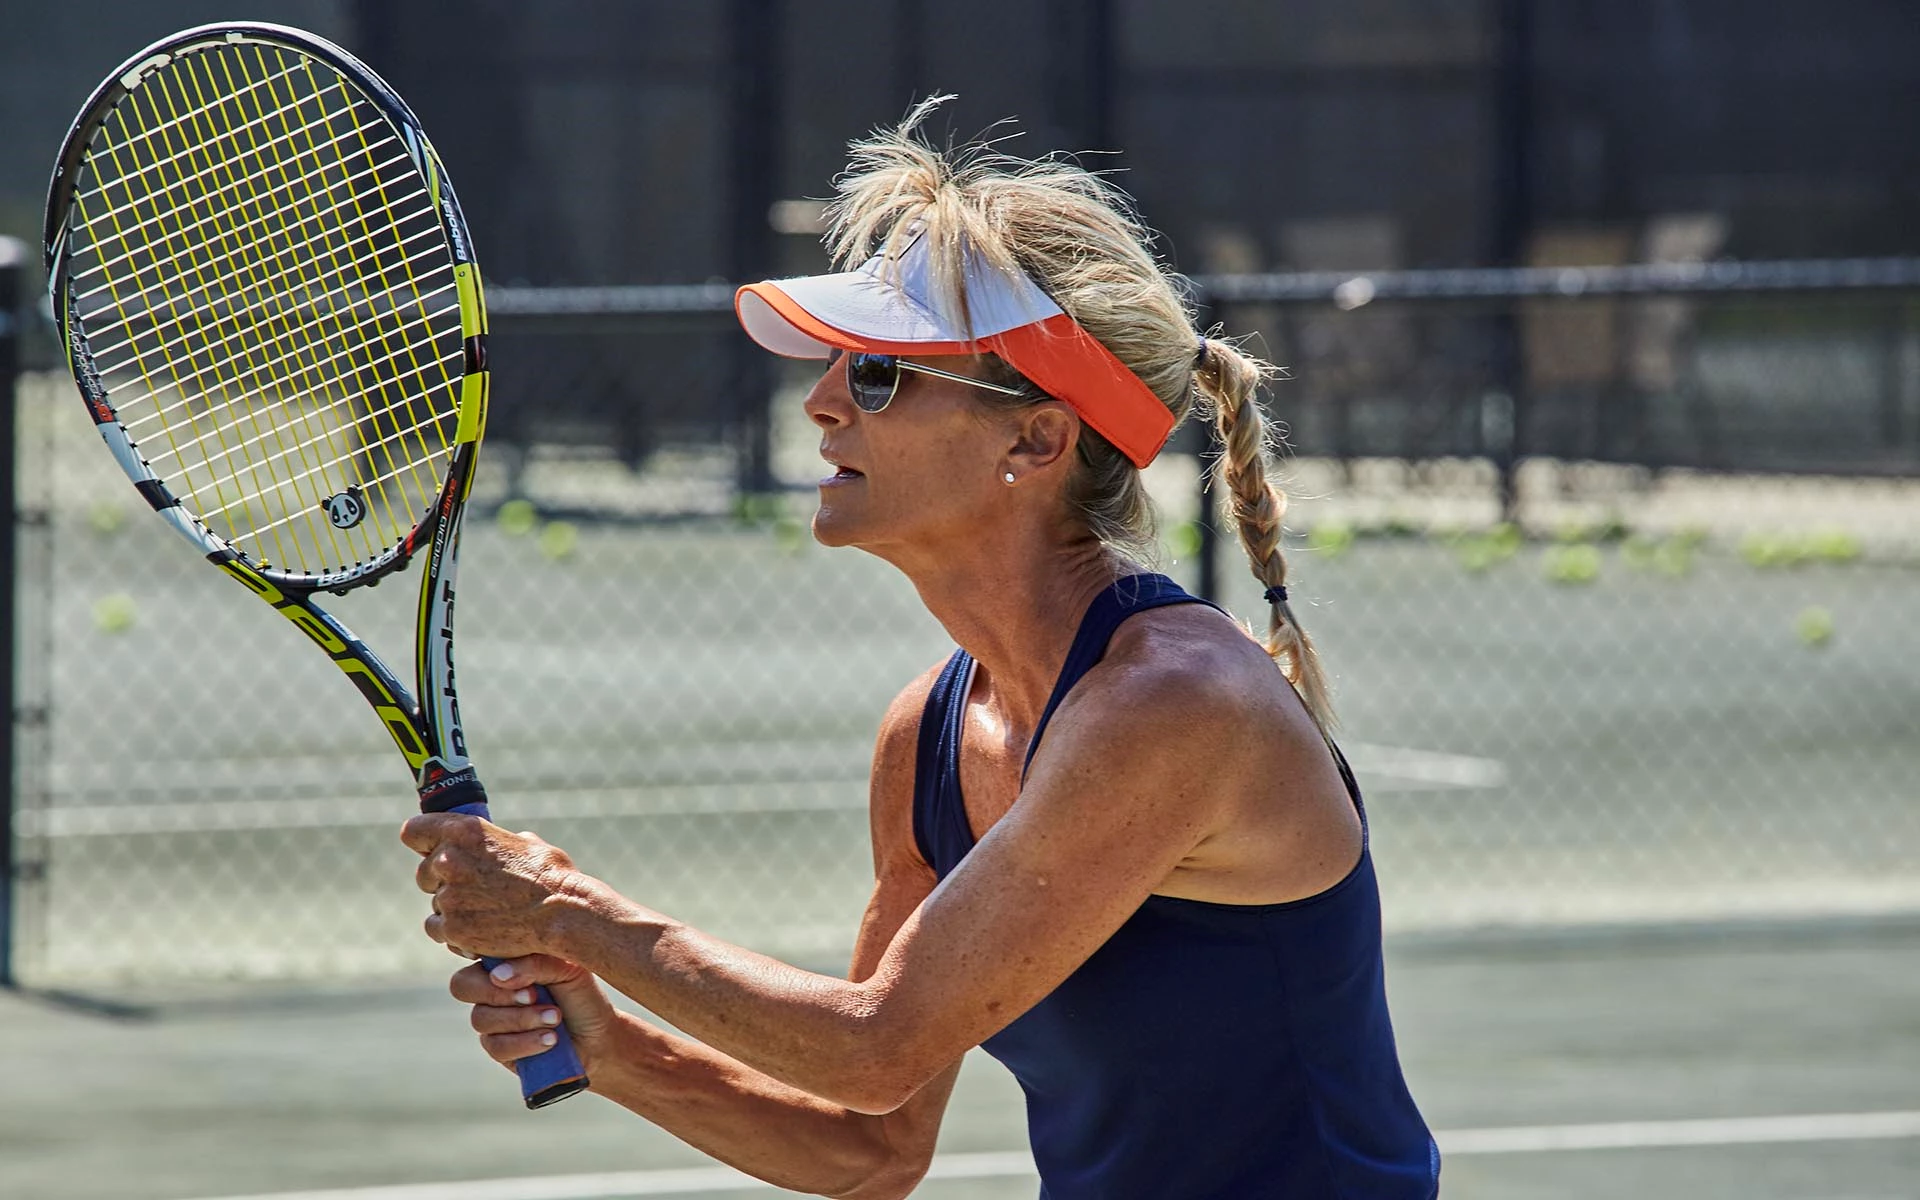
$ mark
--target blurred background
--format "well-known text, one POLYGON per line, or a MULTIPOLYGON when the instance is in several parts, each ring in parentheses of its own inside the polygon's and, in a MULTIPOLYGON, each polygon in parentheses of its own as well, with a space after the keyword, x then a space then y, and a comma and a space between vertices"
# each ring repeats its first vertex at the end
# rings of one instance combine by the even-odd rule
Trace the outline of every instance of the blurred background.
MULTIPOLYGON (((1785 928, 1781 961, 1832 931, 1906 929, 1920 908, 1920 90, 1920 14, 1908 0, 1001 0, 254 2, 0 0, 0 232, 24 242, 18 268, 0 267, 0 397, 10 394, 12 705, 0 976, 33 992, 115 997, 148 986, 416 981, 441 972, 394 828, 411 799, 388 743, 327 665, 166 540, 99 449, 48 334, 38 261, 46 176, 68 122, 97 80, 147 42, 192 23, 239 17, 297 25, 342 43, 392 82, 422 117, 462 194, 494 310, 492 423, 463 565, 462 692, 474 752, 504 820, 532 826, 639 900, 763 952, 839 970, 870 882, 864 787, 873 731, 890 696, 951 645, 890 568, 809 538, 817 441, 797 408, 810 374, 756 351, 731 320, 733 282, 823 269, 819 216, 847 143, 933 92, 955 92, 933 135, 1002 137, 1013 154, 1073 153, 1135 195, 1167 261, 1192 279, 1200 317, 1288 368, 1268 400, 1287 430, 1293 594, 1333 673, 1345 744, 1368 797, 1405 1012, 1446 994, 1473 1008, 1495 987, 1525 998, 1549 976, 1424 975, 1435 948, 1535 947, 1550 964, 1595 938, 1729 937, 1785 928), (209 659, 208 622, 245 651, 209 659)), ((1265 606, 1204 481, 1212 446, 1190 428, 1149 472, 1165 518, 1160 568, 1261 623, 1265 606)), ((337 611, 377 648, 409 645, 404 587, 341 600, 337 611)), ((1452 1061, 1416 1014, 1410 1053, 1444 1113, 1451 1080, 1492 1077, 1452 1061)), ((1474 1195, 1611 1195, 1604 1185, 1498 1184, 1474 1195)), ((1920 1179, 1909 1141, 1875 1180, 1920 1179)), ((1863 977, 1887 986, 1890 956, 1864 953, 1863 977)), ((1883 1078, 1871 1104, 1920 1109, 1883 1078)))

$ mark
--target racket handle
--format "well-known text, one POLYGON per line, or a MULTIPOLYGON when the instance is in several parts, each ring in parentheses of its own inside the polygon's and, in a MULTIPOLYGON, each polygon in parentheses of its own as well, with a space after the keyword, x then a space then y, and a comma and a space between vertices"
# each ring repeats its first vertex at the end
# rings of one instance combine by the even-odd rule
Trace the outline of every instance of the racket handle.
MULTIPOLYGON (((538 1055, 518 1060, 514 1063, 527 1109, 537 1109, 557 1102, 587 1088, 589 1081, 563 1022, 554 1029, 557 1039, 555 1045, 538 1055)), ((489 812, 484 799, 463 804, 444 810, 489 819, 489 812)), ((551 1006, 554 1002, 549 991, 543 984, 532 988, 536 1004, 551 1006)), ((480 961, 489 972, 503 960, 484 957, 480 961)))

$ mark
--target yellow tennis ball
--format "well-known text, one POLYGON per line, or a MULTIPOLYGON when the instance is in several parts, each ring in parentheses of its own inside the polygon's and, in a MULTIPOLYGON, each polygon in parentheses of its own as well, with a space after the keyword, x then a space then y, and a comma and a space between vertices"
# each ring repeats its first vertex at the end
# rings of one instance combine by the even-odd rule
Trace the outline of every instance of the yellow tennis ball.
POLYGON ((1168 529, 1166 537, 1167 548, 1175 562, 1191 559, 1199 553, 1203 540, 1199 523, 1191 521, 1175 525, 1168 529))
POLYGON ((114 593, 95 600, 92 611, 95 624, 100 631, 110 634, 122 633, 134 626, 136 619, 136 606, 132 597, 124 593, 114 593))
POLYGON ((1810 606, 1801 611, 1796 618, 1794 624, 1796 634, 1803 643, 1811 648, 1823 647, 1831 642, 1835 630, 1834 619, 1830 611, 1820 606, 1810 606))
POLYGON ((575 552, 578 542, 578 530, 571 523, 555 521, 548 524, 541 531, 538 540, 539 550, 550 559, 561 560, 568 558, 575 552))
POLYGON ((526 499, 512 499, 502 504, 496 514, 496 522, 501 531, 510 536, 523 536, 533 531, 537 523, 537 515, 534 505, 526 499))
POLYGON ((92 505, 88 512, 88 526, 96 534, 102 536, 110 536, 117 533, 124 526, 126 519, 126 512, 121 506, 109 501, 102 500, 92 505))

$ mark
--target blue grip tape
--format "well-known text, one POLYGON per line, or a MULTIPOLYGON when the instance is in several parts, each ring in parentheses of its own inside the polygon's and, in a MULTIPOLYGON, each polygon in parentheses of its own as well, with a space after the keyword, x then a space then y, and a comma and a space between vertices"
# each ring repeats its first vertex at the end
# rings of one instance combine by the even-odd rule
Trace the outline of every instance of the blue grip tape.
MULTIPOLYGON (((538 1055, 518 1060, 515 1064, 526 1105, 529 1109, 545 1107, 586 1088, 589 1081, 566 1028, 563 1024, 556 1028, 557 1044, 538 1055)), ((490 819, 486 803, 475 802, 458 806, 446 811, 490 819)), ((552 995, 544 985, 536 985, 533 990, 536 1004, 553 1005, 552 995)), ((481 962, 489 972, 503 960, 483 957, 481 962)))

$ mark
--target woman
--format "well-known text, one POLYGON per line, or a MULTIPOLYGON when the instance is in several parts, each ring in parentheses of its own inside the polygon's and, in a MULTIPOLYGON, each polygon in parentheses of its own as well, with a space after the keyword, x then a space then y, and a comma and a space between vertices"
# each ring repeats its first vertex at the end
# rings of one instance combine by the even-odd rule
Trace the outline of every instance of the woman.
POLYGON ((962 648, 896 697, 879 731, 870 791, 876 879, 847 981, 815 975, 726 944, 623 897, 541 841, 462 816, 416 817, 403 836, 423 857, 417 882, 435 898, 428 934, 466 952, 510 959, 490 977, 474 964, 453 977, 487 1053, 505 1063, 540 1052, 563 1017, 598 1091, 725 1162, 792 1190, 863 1199, 906 1195, 925 1171, 962 1054, 981 1044, 1021 1080, 1044 1197, 1396 1197, 1435 1195, 1439 1157, 1404 1084, 1384 1003, 1377 890, 1353 779, 1329 741, 1326 687, 1311 643, 1288 608, 1280 523, 1285 497, 1267 482, 1258 387, 1268 366, 1228 343, 1202 336, 1121 194, 1061 161, 1018 162, 976 147, 943 156, 915 134, 936 100, 855 149, 831 214, 830 248, 853 272, 743 287, 736 304, 744 328, 768 350, 829 361, 804 404, 830 465, 812 530, 823 545, 859 547, 897 566, 962 648), (1153 542, 1153 516, 1139 473, 1196 400, 1214 413, 1240 535, 1273 609, 1264 648, 1224 614, 1138 565, 1153 542), (601 980, 688 1035, 679 1037, 610 1007, 601 980), (529 1002, 534 983, 549 984, 559 1011, 529 1002))

